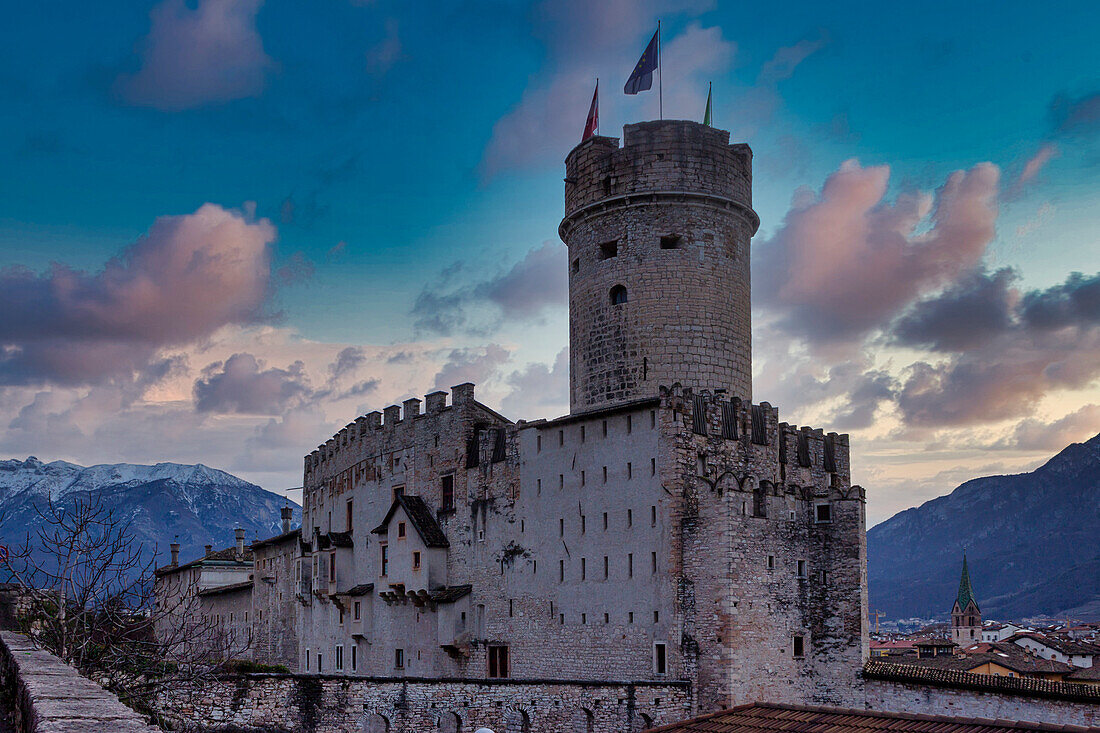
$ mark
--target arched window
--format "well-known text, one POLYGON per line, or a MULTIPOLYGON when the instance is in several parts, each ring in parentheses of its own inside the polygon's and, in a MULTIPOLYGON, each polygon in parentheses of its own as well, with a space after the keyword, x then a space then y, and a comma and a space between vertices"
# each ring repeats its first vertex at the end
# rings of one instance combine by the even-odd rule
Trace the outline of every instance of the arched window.
POLYGON ((628 302, 628 297, 626 288, 622 285, 615 285, 610 291, 610 300, 612 305, 619 305, 628 302))
POLYGON ((461 733, 461 721, 458 715, 453 712, 445 712, 440 715, 438 729, 442 733, 461 733))
POLYGON ((388 719, 384 716, 376 713, 370 713, 364 719, 362 728, 365 733, 389 733, 390 728, 388 719))

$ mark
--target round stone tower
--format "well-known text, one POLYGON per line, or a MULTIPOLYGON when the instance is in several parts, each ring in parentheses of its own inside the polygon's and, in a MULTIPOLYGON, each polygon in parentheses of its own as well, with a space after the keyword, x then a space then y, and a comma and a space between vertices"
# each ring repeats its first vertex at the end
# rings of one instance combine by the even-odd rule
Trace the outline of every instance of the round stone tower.
POLYGON ((694 122, 667 120, 625 125, 622 148, 617 138, 593 136, 573 149, 566 159, 565 216, 558 230, 569 251, 570 361, 570 412, 577 413, 657 395, 659 386, 678 382, 696 389, 725 390, 731 395, 751 401, 750 240, 760 224, 751 202, 751 151, 747 144, 729 145, 729 133, 694 122))

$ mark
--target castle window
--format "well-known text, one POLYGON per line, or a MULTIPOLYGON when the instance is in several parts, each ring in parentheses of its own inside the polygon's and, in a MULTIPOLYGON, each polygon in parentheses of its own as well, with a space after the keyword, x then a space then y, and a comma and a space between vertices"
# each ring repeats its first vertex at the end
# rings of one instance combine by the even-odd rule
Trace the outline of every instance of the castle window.
POLYGON ((608 474, 606 465, 602 468, 603 482, 603 483, 607 483, 608 474))
POLYGON ((351 649, 351 667, 352 671, 355 671, 357 667, 357 646, 352 644, 351 649))
POLYGON ((618 253, 618 240, 612 240, 599 244, 599 256, 600 260, 604 260, 616 257, 618 253))
POLYGON ((832 519, 831 512, 831 504, 827 503, 820 503, 815 506, 815 523, 830 523, 832 519))
POLYGON ((660 237, 660 249, 675 249, 680 248, 682 239, 679 235, 671 234, 660 237))
POLYGON ((346 517, 346 532, 353 532, 353 523, 352 519, 353 515, 353 500, 349 499, 346 503, 347 508, 346 517))
POLYGON ((316 656, 317 672, 320 673, 323 671, 323 653, 318 652, 316 656))
POLYGON ((656 507, 654 504, 651 508, 651 526, 656 527, 657 522, 657 518, 656 507))
POLYGON ((626 419, 626 430, 627 434, 632 434, 632 416, 627 414, 626 419))
POLYGON ((584 425, 580 426, 580 439, 581 443, 587 442, 586 441, 586 430, 584 425))
POLYGON ((604 195, 611 195, 612 181, 610 176, 607 176, 602 179, 602 184, 604 195))
POLYGON ((793 652, 793 656, 796 658, 803 658, 805 655, 805 646, 804 637, 800 635, 795 635, 792 640, 793 652))
POLYGON ((633 523, 632 518, 632 510, 628 508, 627 513, 627 526, 631 528, 633 523))
POLYGON ((753 517, 767 518, 767 501, 766 488, 761 486, 754 489, 753 494, 753 517))
POLYGON ((454 475, 441 476, 441 510, 448 511, 454 510, 455 506, 454 499, 454 475))
POLYGON ((604 579, 607 580, 609 576, 609 557, 604 555, 603 560, 603 571, 604 579))
POLYGON ((775 557, 772 555, 767 555, 767 569, 772 571, 775 567, 775 557))
POLYGON ((413 557, 412 562, 413 570, 419 570, 421 567, 421 555, 420 551, 413 551, 413 557))
POLYGON ((612 305, 620 305, 628 302, 628 297, 626 288, 622 285, 615 285, 610 291, 610 301, 612 305))
POLYGON ((607 420, 603 420, 602 423, 602 433, 604 437, 606 437, 608 433, 608 424, 607 420))
MULTIPOLYGON (((633 577, 633 554, 628 552, 628 577, 633 577)), ((633 622, 632 619, 631 617, 631 622, 633 622)))
POLYGON ((406 530, 406 522, 398 522, 398 528, 397 537, 400 539, 407 537, 406 530))
POLYGON ((586 625, 587 621, 587 617, 586 613, 582 613, 581 616, 581 623, 586 625))
POLYGON ((628 612, 628 623, 633 624, 634 622, 634 612, 630 611, 632 612, 628 612))
POLYGON ((336 670, 343 670, 343 646, 337 645, 335 648, 335 666, 336 670))
POLYGON ((653 620, 654 624, 659 623, 659 611, 655 610, 653 613, 653 620))
POLYGON ((608 528, 608 513, 604 511, 603 516, 603 529, 606 531, 608 528))
POLYGON ((821 585, 827 585, 828 576, 826 570, 820 570, 819 580, 821 585))
POLYGON ((508 646, 490 646, 488 658, 488 674, 489 678, 507 678, 509 674, 508 646))
POLYGON ((559 522, 559 536, 564 536, 564 519, 560 517, 559 522))
POLYGON ((573 260, 572 265, 572 273, 578 273, 580 269, 580 262, 579 258, 573 260))
POLYGON ((584 534, 586 533, 586 518, 585 514, 580 516, 581 522, 581 533, 584 534))
POLYGON ((564 433, 563 429, 558 431, 559 442, 559 446, 563 446, 564 444, 564 433))
POLYGON ((403 669, 405 660, 404 657, 404 650, 400 648, 396 648, 394 655, 394 667, 397 669, 403 669))
POLYGON ((655 458, 651 458, 651 476, 655 476, 656 474, 656 460, 655 458))
POLYGON ((388 572, 388 563, 389 559, 388 554, 388 546, 383 544, 381 547, 381 576, 385 577, 388 572))
POLYGON ((540 435, 536 436, 536 450, 537 452, 541 452, 542 446, 542 437, 543 436, 540 435))
POLYGON ((361 620, 361 601, 355 601, 353 605, 353 620, 357 621, 361 620))
POLYGON ((806 561, 801 559, 797 561, 797 577, 801 579, 806 578, 806 561))
POLYGON ((666 674, 666 666, 667 662, 666 657, 666 644, 662 642, 656 642, 654 645, 654 670, 655 674, 662 675, 666 674))
POLYGON ((586 558, 581 557, 581 580, 586 580, 586 558))
POLYGON ((657 560, 657 553, 652 551, 651 556, 652 573, 657 575, 657 569, 658 565, 657 560))
POLYGON ((560 625, 564 625, 564 614, 562 613, 560 614, 559 615, 559 623, 560 625))
POLYGON ((564 487, 564 476, 563 474, 559 474, 559 489, 563 489, 564 487))
POLYGON ((627 476, 628 480, 633 478, 632 473, 632 463, 628 462, 627 465, 627 476))
POLYGON ((581 470, 580 481, 580 483, 582 487, 586 485, 586 474, 584 470, 581 470))
POLYGON ((559 582, 564 582, 564 560, 559 560, 559 582))

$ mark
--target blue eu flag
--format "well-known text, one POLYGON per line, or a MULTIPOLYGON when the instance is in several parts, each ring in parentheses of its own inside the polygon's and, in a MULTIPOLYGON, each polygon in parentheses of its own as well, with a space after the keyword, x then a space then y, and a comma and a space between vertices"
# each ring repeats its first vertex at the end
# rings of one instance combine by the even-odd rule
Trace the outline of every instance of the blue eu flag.
POLYGON ((624 93, 632 95, 652 88, 653 72, 658 68, 659 52, 659 29, 653 36, 627 81, 624 87, 624 93))

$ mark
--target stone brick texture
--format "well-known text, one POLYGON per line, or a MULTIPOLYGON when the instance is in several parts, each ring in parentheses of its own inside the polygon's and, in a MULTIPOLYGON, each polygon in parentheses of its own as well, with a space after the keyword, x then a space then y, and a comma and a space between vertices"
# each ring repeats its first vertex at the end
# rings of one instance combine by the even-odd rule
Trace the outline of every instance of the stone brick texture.
POLYGON ((318 733, 424 733, 428 731, 472 731, 486 726, 500 733, 590 733, 594 731, 629 733, 686 717, 690 707, 690 687, 682 683, 574 683, 550 680, 525 682, 441 680, 274 675, 241 675, 194 687, 181 687, 163 694, 158 705, 169 723, 179 730, 211 732, 318 733))
POLYGON ((572 151, 566 161, 566 215, 558 231, 569 249, 571 411, 576 412, 657 394, 657 385, 679 382, 713 390, 724 389, 745 400, 751 400, 750 239, 760 223, 751 206, 751 151, 745 144, 729 145, 728 133, 696 123, 667 121, 627 125, 621 149, 616 138, 593 137, 572 151), (612 288, 626 289, 626 303, 614 302, 612 288))

